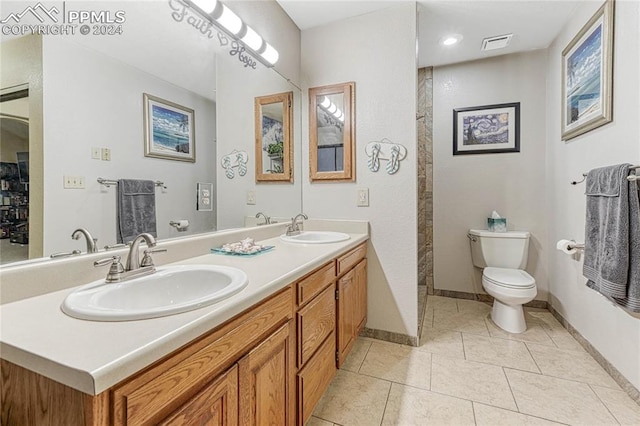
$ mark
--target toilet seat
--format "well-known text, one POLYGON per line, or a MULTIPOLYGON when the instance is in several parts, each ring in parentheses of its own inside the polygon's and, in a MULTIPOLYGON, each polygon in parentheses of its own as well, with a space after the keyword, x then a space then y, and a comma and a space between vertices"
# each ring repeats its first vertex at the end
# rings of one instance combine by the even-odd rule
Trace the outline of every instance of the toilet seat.
POLYGON ((535 279, 524 270, 517 269, 490 267, 486 267, 483 272, 483 278, 490 283, 497 286, 513 289, 530 289, 536 287, 535 279))

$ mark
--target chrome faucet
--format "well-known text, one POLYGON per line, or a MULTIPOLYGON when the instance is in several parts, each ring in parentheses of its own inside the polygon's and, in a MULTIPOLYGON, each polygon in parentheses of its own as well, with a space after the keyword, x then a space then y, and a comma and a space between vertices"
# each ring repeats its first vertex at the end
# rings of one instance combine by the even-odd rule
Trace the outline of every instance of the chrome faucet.
POLYGON ((299 223, 298 219, 301 218, 307 220, 308 218, 307 214, 301 213, 292 218, 291 223, 287 228, 286 233, 287 236, 292 236, 300 234, 301 231, 303 226, 301 220, 299 223))
POLYGON ((127 258, 125 268, 126 272, 138 269, 141 267, 139 257, 139 247, 142 241, 145 241, 149 249, 150 249, 156 246, 156 241, 154 236, 148 233, 142 233, 135 238, 131 243, 131 246, 127 258))
POLYGON ((255 217, 258 219, 259 219, 261 215, 264 219, 264 223, 257 223, 258 226, 270 224, 271 223, 270 218, 270 217, 261 212, 258 212, 255 217))
POLYGON ((119 282, 143 276, 152 274, 156 271, 151 254, 158 252, 165 252, 168 250, 158 248, 154 249, 156 242, 155 238, 150 234, 146 233, 142 233, 135 238, 131 243, 125 266, 120 263, 120 256, 113 256, 109 258, 99 260, 94 262, 94 266, 98 266, 111 265, 106 280, 107 283, 119 282), (144 258, 140 262, 139 257, 139 246, 144 241, 146 242, 148 249, 144 251, 144 258))
POLYGON ((82 235, 86 238, 87 253, 95 253, 98 251, 97 246, 97 238, 93 238, 89 232, 89 231, 84 228, 81 228, 74 230, 71 236, 74 240, 79 240, 81 235, 82 235))

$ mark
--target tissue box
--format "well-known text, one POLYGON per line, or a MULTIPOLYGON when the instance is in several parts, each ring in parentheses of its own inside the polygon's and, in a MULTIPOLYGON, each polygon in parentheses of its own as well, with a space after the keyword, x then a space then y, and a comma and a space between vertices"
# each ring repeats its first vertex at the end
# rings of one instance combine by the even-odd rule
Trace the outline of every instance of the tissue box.
POLYGON ((507 225, 506 218, 489 218, 487 219, 488 223, 488 230, 492 232, 507 232, 507 225))

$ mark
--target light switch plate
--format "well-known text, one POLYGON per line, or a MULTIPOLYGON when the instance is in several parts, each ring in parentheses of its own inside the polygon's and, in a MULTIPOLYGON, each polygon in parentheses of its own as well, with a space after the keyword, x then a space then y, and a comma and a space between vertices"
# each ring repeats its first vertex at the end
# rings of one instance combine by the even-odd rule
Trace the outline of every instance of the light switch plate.
POLYGON ((369 205, 369 192, 368 188, 359 188, 357 191, 357 206, 360 207, 368 207, 369 205))
POLYGON ((255 205, 256 203, 256 198, 255 191, 251 190, 247 191, 247 199, 246 204, 249 205, 255 205))
POLYGON ((85 187, 85 177, 83 176, 71 176, 65 175, 63 178, 63 188, 66 189, 84 189, 85 187))
POLYGON ((91 150, 91 158, 94 159, 100 160, 101 158, 101 148, 99 147, 92 147, 91 150))

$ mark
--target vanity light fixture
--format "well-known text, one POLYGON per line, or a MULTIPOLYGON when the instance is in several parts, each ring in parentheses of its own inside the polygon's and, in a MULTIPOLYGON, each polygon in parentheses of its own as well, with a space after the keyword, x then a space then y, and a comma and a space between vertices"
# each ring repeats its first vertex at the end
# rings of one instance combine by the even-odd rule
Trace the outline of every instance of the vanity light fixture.
POLYGON ((254 29, 247 25, 228 7, 218 0, 182 0, 186 5, 193 8, 197 12, 223 32, 239 43, 255 58, 267 67, 273 67, 279 58, 279 54, 277 50, 260 36, 254 29))
POLYGON ((242 31, 243 27, 243 21, 232 11, 225 5, 222 5, 222 11, 220 15, 215 20, 232 34, 232 35, 237 36, 242 31))
POLYGON ((329 114, 341 122, 344 122, 344 113, 325 95, 323 99, 318 105, 329 114))
POLYGON ((452 34, 442 37, 439 41, 439 43, 444 46, 452 46, 462 41, 463 37, 462 35, 458 34, 452 34))
POLYGON ((244 36, 240 39, 244 44, 253 50, 257 52, 261 50, 265 42, 264 41, 261 36, 250 27, 246 25, 246 30, 244 36))

